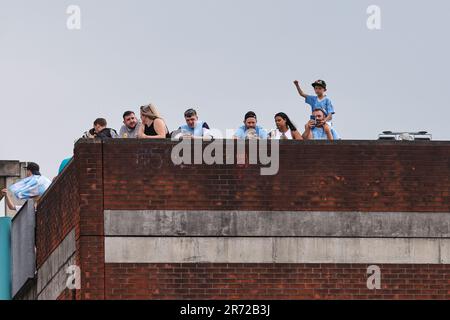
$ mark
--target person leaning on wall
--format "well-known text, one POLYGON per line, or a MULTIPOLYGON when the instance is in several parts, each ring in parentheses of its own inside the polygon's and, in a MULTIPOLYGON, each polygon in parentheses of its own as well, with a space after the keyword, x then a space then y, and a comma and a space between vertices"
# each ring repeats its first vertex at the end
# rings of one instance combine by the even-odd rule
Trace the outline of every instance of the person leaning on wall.
POLYGON ((93 128, 88 131, 84 133, 83 138, 99 138, 103 140, 104 139, 115 138, 119 137, 115 129, 109 128, 107 127, 107 123, 106 119, 102 118, 97 118, 94 122, 93 124, 93 128))
POLYGON ((142 124, 139 129, 137 137, 140 139, 163 139, 168 137, 169 131, 166 124, 164 120, 160 115, 155 105, 154 104, 150 104, 145 106, 141 106, 140 113, 142 124))
POLYGON ((279 140, 303 140, 301 133, 297 129, 297 128, 287 115, 282 112, 280 112, 275 115, 275 123, 277 128, 269 133, 269 138, 279 140))
POLYGON ((255 112, 250 111, 245 114, 243 124, 235 132, 233 138, 236 139, 267 139, 268 135, 266 130, 257 124, 257 117, 255 112))
POLYGON ((141 124, 138 120, 134 112, 132 111, 125 111, 123 115, 123 124, 119 132, 119 138, 137 138, 141 124))

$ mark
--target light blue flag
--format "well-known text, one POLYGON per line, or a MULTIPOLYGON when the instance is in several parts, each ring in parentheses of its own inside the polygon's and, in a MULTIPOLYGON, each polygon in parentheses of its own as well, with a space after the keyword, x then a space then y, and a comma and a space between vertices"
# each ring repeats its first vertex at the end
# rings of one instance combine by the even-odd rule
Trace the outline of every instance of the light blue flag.
POLYGON ((34 175, 21 180, 10 187, 9 190, 14 194, 17 199, 27 200, 34 197, 42 196, 51 184, 51 182, 48 178, 38 175, 34 175))

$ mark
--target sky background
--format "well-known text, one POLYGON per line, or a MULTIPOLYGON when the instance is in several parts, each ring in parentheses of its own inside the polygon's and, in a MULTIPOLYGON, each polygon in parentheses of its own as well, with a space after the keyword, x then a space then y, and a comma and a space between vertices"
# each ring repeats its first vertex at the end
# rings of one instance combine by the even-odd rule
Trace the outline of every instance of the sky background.
POLYGON ((0 160, 34 161, 40 164, 44 175, 53 178, 62 159, 72 155, 74 143, 92 124, 96 117, 105 117, 110 127, 120 129, 123 111, 130 109, 138 112, 140 104, 156 103, 171 131, 184 123, 183 112, 189 107, 196 107, 200 117, 212 127, 223 130, 239 127, 247 110, 256 111, 261 125, 269 129, 274 127, 273 114, 284 110, 301 129, 309 117, 310 109, 298 95, 291 81, 298 79, 305 90, 312 94, 311 83, 317 79, 327 80, 328 94, 335 106, 334 126, 344 139, 375 139, 382 130, 414 131, 426 130, 432 133, 434 140, 449 140, 448 120, 450 116, 448 99, 450 46, 448 40, 450 5, 448 0, 413 1, 399 0, 323 0, 319 1, 283 0, 162 0, 158 1, 130 0, 0 0, 0 101, 2 138, 0 142, 0 160), (381 6, 382 30, 372 31, 367 28, 367 7, 373 4, 381 6), (81 9, 81 30, 71 32, 66 26, 68 5, 78 5, 81 9))

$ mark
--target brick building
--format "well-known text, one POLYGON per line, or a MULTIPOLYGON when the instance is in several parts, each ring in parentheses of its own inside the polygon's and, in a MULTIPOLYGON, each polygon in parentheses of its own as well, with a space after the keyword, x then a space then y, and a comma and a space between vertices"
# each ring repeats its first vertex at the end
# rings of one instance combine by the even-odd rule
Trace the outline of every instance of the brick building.
POLYGON ((229 165, 173 165, 170 155, 175 142, 123 140, 101 141, 80 141, 75 146, 75 158, 49 189, 36 210, 36 276, 16 298, 59 299, 445 299, 450 299, 450 142, 341 141, 281 142, 278 175, 260 176, 260 165, 243 164, 229 165), (71 265, 80 266, 81 288, 77 290, 66 289, 66 268, 71 265), (368 267, 377 265, 381 273, 380 289, 368 289, 368 267))

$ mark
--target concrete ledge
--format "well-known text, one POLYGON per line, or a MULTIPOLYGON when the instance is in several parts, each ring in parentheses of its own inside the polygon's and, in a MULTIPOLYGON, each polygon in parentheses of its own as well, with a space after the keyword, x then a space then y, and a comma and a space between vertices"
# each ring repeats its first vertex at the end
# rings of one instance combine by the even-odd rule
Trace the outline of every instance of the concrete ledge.
POLYGON ((359 264, 373 263, 386 264, 450 264, 450 240, 436 239, 368 239, 330 238, 230 238, 210 238, 190 237, 168 238, 155 237, 149 238, 106 237, 105 242, 105 263, 112 263, 308 263, 359 264))
MULTIPOLYGON (((331 141, 325 140, 291 140, 279 141, 280 145, 339 145, 355 145, 359 146, 370 145, 381 145, 386 146, 386 145, 415 146, 425 146, 429 147, 442 146, 450 146, 450 141, 444 140, 440 141, 436 140, 430 141, 419 140, 411 141, 378 140, 347 140, 335 140, 331 141)), ((139 144, 143 145, 154 144, 175 144, 179 141, 171 141, 171 139, 143 139, 139 140, 135 139, 108 139, 104 140, 96 139, 85 139, 81 138, 76 143, 76 145, 83 144, 97 143, 104 144, 130 144, 134 145, 139 144)), ((233 141, 232 139, 215 139, 218 140, 224 140, 233 141)), ((204 144, 209 144, 209 141, 205 141, 204 144)))
POLYGON ((17 161, 1 160, 0 163, 0 177, 20 177, 21 171, 21 162, 17 161))
POLYGON ((405 213, 393 212, 292 212, 281 211, 279 212, 249 211, 128 211, 105 211, 105 235, 110 236, 215 236, 240 237, 329 237, 394 238, 450 238, 450 213, 419 213, 409 212, 405 213))
POLYGON ((67 275, 65 272, 66 267, 74 263, 74 254, 76 249, 75 230, 72 230, 55 250, 44 263, 38 271, 37 291, 38 295, 38 299, 51 300, 56 299, 65 288, 66 286, 67 275))
POLYGON ((66 274, 66 269, 71 265, 75 265, 75 254, 73 254, 61 267, 45 287, 39 294, 37 300, 56 300, 66 288, 66 283, 68 278, 68 274, 66 274))
POLYGON ((36 217, 35 212, 34 201, 30 199, 25 204, 19 211, 12 220, 11 233, 11 256, 12 278, 12 283, 11 285, 13 298, 18 293, 27 282, 35 277, 36 263, 35 240, 36 217))

